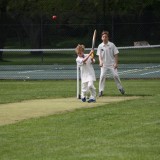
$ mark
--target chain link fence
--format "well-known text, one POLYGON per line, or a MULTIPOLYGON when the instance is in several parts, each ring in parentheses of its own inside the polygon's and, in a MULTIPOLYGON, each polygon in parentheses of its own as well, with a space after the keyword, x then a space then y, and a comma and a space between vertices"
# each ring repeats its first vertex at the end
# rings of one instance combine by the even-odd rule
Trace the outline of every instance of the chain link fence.
MULTIPOLYGON (((4 44, 0 51, 0 79, 76 79, 76 61, 75 63, 76 55, 74 49, 78 44, 85 44, 87 53, 91 47, 92 36, 94 29, 97 29, 96 49, 101 42, 101 32, 107 29, 110 33, 110 40, 118 47, 120 52, 119 57, 119 70, 121 78, 160 78, 160 41, 159 37, 160 27, 160 22, 133 22, 131 23, 122 21, 115 17, 111 17, 105 20, 101 18, 97 19, 96 23, 90 24, 79 24, 60 23, 51 19, 41 16, 40 20, 33 23, 27 18, 15 22, 24 22, 22 23, 15 23, 13 20, 9 23, 4 23, 0 24, 0 30, 4 32, 1 37, 1 43, 3 39, 4 44), (134 45, 139 46, 138 48, 134 45), (23 20, 27 19, 27 21, 23 20)), ((99 78, 98 58, 95 56, 96 60, 95 69, 97 78, 99 78)))

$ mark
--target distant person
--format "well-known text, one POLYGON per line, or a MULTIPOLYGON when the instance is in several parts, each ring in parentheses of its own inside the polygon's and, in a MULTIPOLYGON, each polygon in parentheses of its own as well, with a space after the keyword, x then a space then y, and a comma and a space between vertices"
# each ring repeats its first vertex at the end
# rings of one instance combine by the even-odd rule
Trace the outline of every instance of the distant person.
POLYGON ((125 91, 122 86, 121 83, 118 73, 117 69, 118 67, 118 54, 119 52, 117 48, 113 43, 109 41, 109 32, 107 31, 103 31, 101 35, 102 42, 103 43, 99 44, 97 51, 97 55, 99 56, 99 64, 101 68, 100 78, 99 83, 99 96, 100 98, 103 94, 105 86, 105 82, 108 70, 109 72, 109 69, 112 74, 115 81, 116 85, 118 89, 121 93, 121 94, 125 94, 125 91))
POLYGON ((76 60, 77 64, 80 68, 81 76, 81 100, 84 102, 86 102, 86 97, 89 91, 90 95, 88 102, 96 102, 96 89, 94 85, 94 81, 96 81, 95 72, 92 64, 96 62, 95 61, 93 54, 93 53, 92 49, 89 54, 84 54, 85 46, 83 45, 78 44, 75 50, 76 54, 77 52, 77 56, 76 60))

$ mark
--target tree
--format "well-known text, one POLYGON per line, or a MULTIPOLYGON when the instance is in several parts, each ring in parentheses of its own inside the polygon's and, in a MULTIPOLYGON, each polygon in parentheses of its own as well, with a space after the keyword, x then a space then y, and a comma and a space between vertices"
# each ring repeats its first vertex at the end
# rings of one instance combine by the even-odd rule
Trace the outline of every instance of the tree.
MULTIPOLYGON (((62 29, 66 31, 70 30, 72 35, 80 36, 84 34, 92 35, 92 31, 96 28, 99 30, 106 29, 104 28, 114 31, 114 22, 120 22, 129 21, 133 22, 138 16, 140 21, 143 14, 145 10, 149 7, 153 12, 153 16, 158 15, 159 10, 158 6, 160 1, 158 0, 136 0, 132 1, 124 0, 80 0, 13 0, 0 0, 0 12, 5 13, 14 19, 16 25, 18 23, 20 27, 22 27, 26 34, 29 38, 30 46, 32 48, 42 48, 44 43, 44 35, 43 33, 47 33, 48 36, 50 32, 46 30, 45 32, 43 26, 47 23, 54 23, 51 19, 52 15, 57 15, 58 19, 57 21, 60 25, 60 31, 62 29)), ((2 20, 2 13, 0 17, 2 20)), ((5 20, 4 25, 6 22, 6 17, 5 20)), ((124 28, 118 28, 121 30, 124 28)), ((18 29, 17 32, 21 32, 18 29)))
MULTIPOLYGON (((7 22, 8 24, 7 18, 8 20, 7 11, 7 5, 9 1, 10 0, 1 0, 0 3, 0 22, 1 20, 0 29, 0 48, 3 49, 4 47, 7 36, 7 22)), ((3 59, 3 53, 4 52, 0 51, 0 61, 4 60, 3 59)))
POLYGON ((76 2, 71 0, 67 1, 67 2, 63 0, 45 0, 47 1, 41 0, 16 0, 16 4, 15 1, 10 1, 8 9, 8 11, 13 18, 15 19, 16 23, 18 22, 23 28, 29 37, 31 45, 31 48, 42 48, 43 46, 43 26, 45 23, 46 22, 51 21, 51 18, 53 14, 58 14, 62 16, 59 16, 64 18, 59 18, 59 22, 60 20, 62 24, 66 19, 67 15, 68 15, 67 11, 72 11, 72 5, 67 5, 69 4, 68 2, 72 3, 74 7, 76 5, 76 2))
POLYGON ((41 48, 42 46, 42 30, 43 18, 45 13, 41 11, 43 10, 42 9, 40 5, 38 5, 38 1, 36 0, 16 0, 16 4, 15 1, 10 1, 9 6, 8 12, 9 12, 12 17, 13 19, 14 17, 16 24, 18 21, 19 25, 21 25, 28 36, 31 44, 31 48, 41 48))

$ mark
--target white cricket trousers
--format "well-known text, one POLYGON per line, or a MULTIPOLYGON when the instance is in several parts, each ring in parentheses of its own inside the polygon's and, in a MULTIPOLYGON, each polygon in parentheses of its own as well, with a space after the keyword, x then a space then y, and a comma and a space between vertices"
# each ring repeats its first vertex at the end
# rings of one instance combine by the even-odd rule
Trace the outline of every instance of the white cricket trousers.
POLYGON ((93 81, 89 81, 89 82, 82 83, 81 92, 81 96, 82 98, 86 97, 86 95, 89 91, 90 93, 90 99, 96 99, 96 89, 93 83, 93 81))
POLYGON ((112 66, 106 66, 108 67, 104 66, 106 67, 101 67, 101 70, 99 84, 99 92, 104 91, 105 85, 105 81, 107 76, 107 72, 110 71, 112 74, 116 85, 118 89, 122 89, 121 81, 120 80, 117 69, 113 69, 115 68, 112 66))

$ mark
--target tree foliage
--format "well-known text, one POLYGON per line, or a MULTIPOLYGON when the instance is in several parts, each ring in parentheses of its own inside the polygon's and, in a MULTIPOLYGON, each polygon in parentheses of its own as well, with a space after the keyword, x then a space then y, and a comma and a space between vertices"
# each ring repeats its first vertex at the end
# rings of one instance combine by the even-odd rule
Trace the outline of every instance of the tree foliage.
MULTIPOLYGON (((52 15, 57 15, 58 19, 57 19, 56 23, 60 25, 60 30, 70 30, 73 35, 75 29, 78 36, 78 32, 81 31, 79 35, 83 33, 92 34, 88 32, 90 32, 91 28, 97 28, 101 30, 106 27, 110 23, 127 21, 132 22, 136 20, 143 21, 147 19, 143 17, 147 16, 151 18, 146 21, 159 21, 160 13, 159 8, 160 0, 134 0, 130 1, 126 0, 0 0, 0 19, 2 23, 6 24, 8 23, 17 24, 22 28, 15 30, 22 40, 24 37, 20 32, 23 30, 29 38, 31 44, 31 48, 41 48, 45 37, 44 33, 49 34, 49 27, 41 28, 46 24, 51 24, 55 23, 51 20, 52 15), (10 20, 7 18, 3 18, 7 15, 10 20)), ((2 41, 5 41, 4 34, 0 33, 4 36, 1 36, 0 41, 3 45, 2 41)), ((0 48, 3 48, 2 44, 0 48)), ((2 24, 0 27, 2 28, 2 24)))

